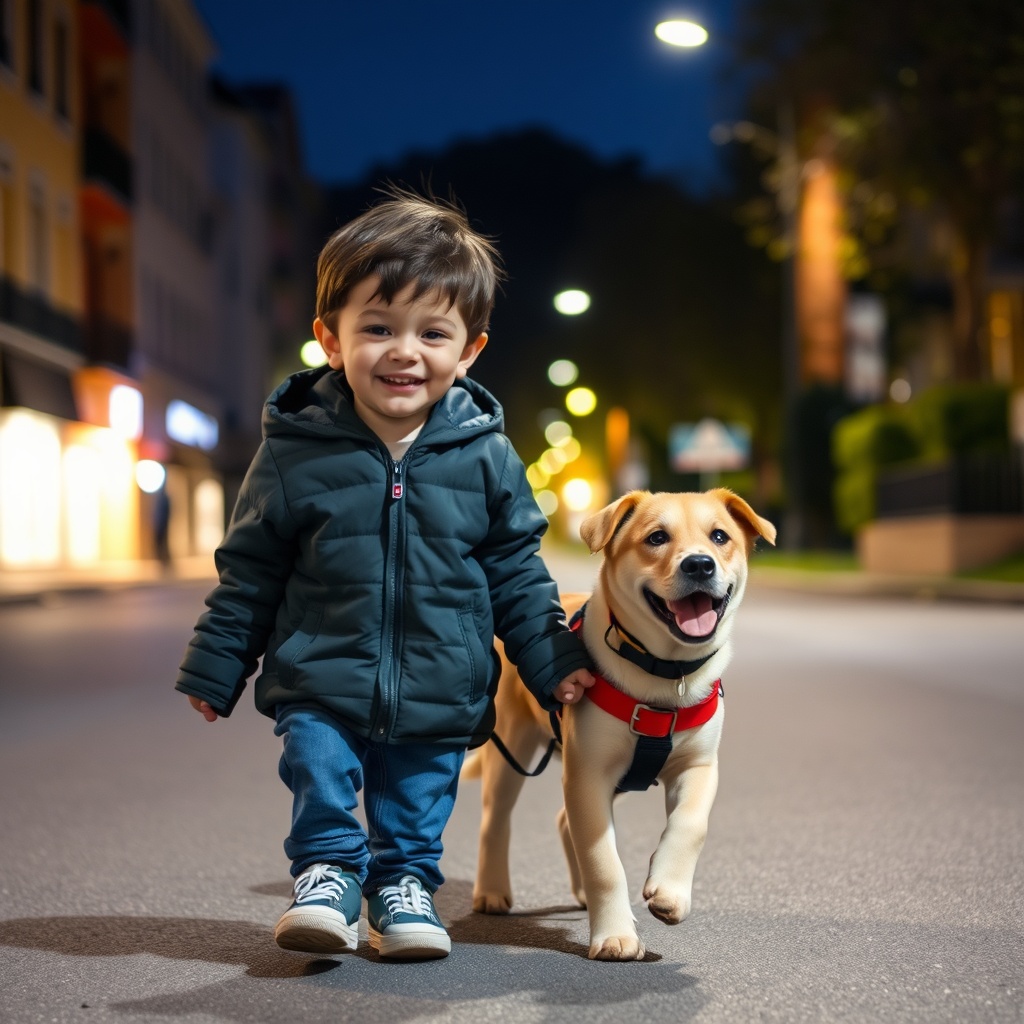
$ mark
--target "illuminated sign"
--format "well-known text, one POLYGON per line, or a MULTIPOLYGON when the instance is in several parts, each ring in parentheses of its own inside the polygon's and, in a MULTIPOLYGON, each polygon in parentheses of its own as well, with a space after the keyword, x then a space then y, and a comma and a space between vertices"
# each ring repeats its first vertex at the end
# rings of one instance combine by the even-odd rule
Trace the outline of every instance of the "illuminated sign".
POLYGON ((180 400, 173 400, 167 406, 165 424, 167 434, 170 438, 183 444, 209 451, 216 447, 218 440, 218 424, 215 418, 180 400))

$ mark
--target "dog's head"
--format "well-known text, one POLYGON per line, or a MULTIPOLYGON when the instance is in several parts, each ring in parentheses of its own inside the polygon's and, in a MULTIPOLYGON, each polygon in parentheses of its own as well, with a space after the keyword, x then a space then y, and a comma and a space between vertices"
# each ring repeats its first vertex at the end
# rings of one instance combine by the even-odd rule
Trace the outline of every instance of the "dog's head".
POLYGON ((653 493, 635 490, 583 521, 580 534, 592 552, 603 551, 602 579, 613 611, 627 629, 641 639, 652 653, 667 657, 682 644, 695 649, 725 644, 731 614, 742 598, 746 583, 748 558, 759 536, 774 545, 777 530, 769 521, 757 515, 746 501, 725 488, 699 493, 653 493))

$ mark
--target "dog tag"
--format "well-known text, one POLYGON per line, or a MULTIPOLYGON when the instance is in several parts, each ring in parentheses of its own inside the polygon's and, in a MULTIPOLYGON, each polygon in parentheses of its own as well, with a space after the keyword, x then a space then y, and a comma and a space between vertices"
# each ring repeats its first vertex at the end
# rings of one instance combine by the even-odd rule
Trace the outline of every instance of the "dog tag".
POLYGON ((685 697, 686 681, 684 677, 679 680, 676 687, 677 691, 677 695, 681 698, 685 697))

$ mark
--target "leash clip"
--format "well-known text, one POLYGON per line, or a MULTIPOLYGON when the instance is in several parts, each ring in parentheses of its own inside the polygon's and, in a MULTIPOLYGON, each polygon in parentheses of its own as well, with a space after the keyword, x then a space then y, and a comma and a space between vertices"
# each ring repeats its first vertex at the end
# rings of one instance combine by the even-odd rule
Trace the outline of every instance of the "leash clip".
POLYGON ((669 715, 671 719, 668 729, 660 736, 670 736, 674 733, 678 715, 678 709, 670 711, 668 709, 653 707, 649 705, 637 703, 634 708, 629 723, 630 730, 634 735, 652 738, 657 735, 642 731, 638 728, 641 711, 648 711, 658 715, 669 715))

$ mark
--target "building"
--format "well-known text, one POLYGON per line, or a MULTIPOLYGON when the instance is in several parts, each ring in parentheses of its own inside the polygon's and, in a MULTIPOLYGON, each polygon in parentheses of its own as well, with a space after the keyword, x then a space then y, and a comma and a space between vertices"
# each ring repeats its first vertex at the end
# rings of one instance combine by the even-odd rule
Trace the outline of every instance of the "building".
POLYGON ((0 375, 3 381, 0 414, 0 567, 9 568, 89 563, 100 558, 132 557, 136 505, 130 441, 109 428, 94 429, 78 419, 74 384, 88 357, 85 323, 85 287, 81 240, 83 232, 79 187, 82 158, 82 98, 78 70, 79 8, 76 0, 11 0, 0 5, 0 375))
MULTIPOLYGON (((279 182, 306 183, 296 138, 282 151, 276 133, 295 131, 290 101, 280 86, 248 95, 208 82, 215 42, 188 0, 2 0, 0 15, 0 571, 62 567, 87 569, 111 562, 210 554, 223 534, 225 514, 259 440, 261 404, 276 377, 271 349, 309 317, 293 300, 290 320, 279 294, 298 295, 289 273, 300 274, 312 302, 312 266, 284 267, 276 254, 296 245, 283 229, 294 195, 279 182)), ((310 220, 295 216, 293 232, 310 220)))

